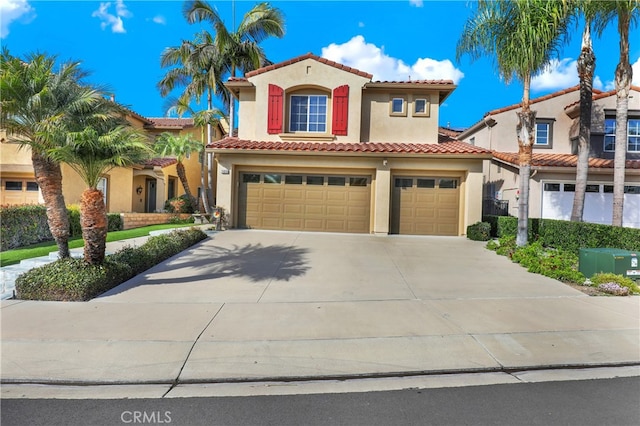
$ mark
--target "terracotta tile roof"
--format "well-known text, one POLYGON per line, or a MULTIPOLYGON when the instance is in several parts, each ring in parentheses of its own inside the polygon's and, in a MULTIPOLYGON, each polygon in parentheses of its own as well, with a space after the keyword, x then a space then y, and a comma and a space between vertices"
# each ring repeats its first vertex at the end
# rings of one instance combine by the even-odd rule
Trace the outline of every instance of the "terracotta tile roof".
POLYGON ((157 128, 181 128, 193 126, 194 122, 193 118, 177 118, 155 117, 149 117, 148 119, 151 123, 150 127, 157 128))
MULTIPOLYGON (((596 91, 598 89, 594 89, 592 99, 593 101, 616 95, 616 90, 611 90, 606 92, 596 91)), ((567 105, 564 109, 566 110, 580 103, 580 101, 579 100, 567 105)), ((632 85, 630 89, 635 91, 640 92, 640 87, 632 85)))
POLYGON ((338 63, 318 56, 311 53, 305 54, 279 63, 266 66, 246 73, 244 77, 251 77, 273 70, 287 66, 308 59, 312 59, 324 64, 370 79, 372 78, 372 75, 367 73, 338 63))
MULTIPOLYGON (((532 157, 532 167, 576 167, 577 161, 577 156, 570 154, 544 154, 534 153, 532 157)), ((594 158, 589 158, 589 168, 609 168, 613 169, 614 165, 614 160, 610 159, 594 158)), ((493 151, 494 157, 514 165, 518 166, 518 153, 504 152, 493 151)), ((627 160, 625 166, 628 169, 640 169, 640 160, 627 160)))
MULTIPOLYGON (((566 94, 580 90, 578 84, 576 86, 548 94, 537 98, 531 99, 530 103, 533 104, 557 97, 566 94)), ((512 105, 493 110, 486 113, 485 116, 498 114, 504 112, 511 110, 516 109, 521 107, 521 102, 516 104, 512 105)), ((594 92, 601 92, 594 88, 594 92)))
POLYGON ((372 83, 379 84, 390 84, 396 85, 400 84, 407 85, 433 85, 437 84, 442 85, 454 85, 454 82, 451 80, 445 80, 439 79, 441 80, 417 80, 395 81, 375 81, 372 83))
POLYGON ((166 158, 155 158, 147 160, 141 164, 146 167, 154 167, 158 166, 162 168, 170 166, 177 163, 177 160, 174 158, 168 158, 164 157, 166 158))
POLYGON ((228 137, 208 145, 207 148, 230 150, 271 151, 299 152, 352 153, 408 154, 455 154, 459 155, 472 154, 491 154, 488 150, 457 141, 451 141, 435 144, 403 143, 387 143, 379 142, 357 143, 317 142, 286 142, 252 141, 228 137))
POLYGON ((449 136, 453 138, 457 137, 459 134, 463 132, 463 130, 458 130, 447 127, 443 127, 441 125, 438 129, 438 133, 443 134, 449 136))

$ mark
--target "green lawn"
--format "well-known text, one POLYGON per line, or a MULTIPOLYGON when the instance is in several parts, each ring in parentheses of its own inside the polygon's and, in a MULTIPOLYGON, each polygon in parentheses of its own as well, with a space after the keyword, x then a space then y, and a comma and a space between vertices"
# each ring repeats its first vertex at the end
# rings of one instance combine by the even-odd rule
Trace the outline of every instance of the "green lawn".
MULTIPOLYGON (((46 256, 51 252, 58 250, 55 242, 44 242, 26 247, 0 252, 0 266, 6 266, 19 263, 21 260, 35 257, 46 256)), ((151 231, 165 229, 191 226, 194 224, 161 224, 159 225, 154 225, 122 231, 109 232, 107 235, 107 242, 117 241, 144 236, 148 235, 151 231)), ((79 237, 68 240, 70 249, 83 247, 84 243, 83 239, 79 237)))

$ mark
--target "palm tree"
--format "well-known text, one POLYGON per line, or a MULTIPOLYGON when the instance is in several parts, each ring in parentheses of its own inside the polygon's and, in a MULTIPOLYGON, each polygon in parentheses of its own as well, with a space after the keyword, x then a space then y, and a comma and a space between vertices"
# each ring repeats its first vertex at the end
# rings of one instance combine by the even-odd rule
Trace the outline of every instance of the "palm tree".
POLYGON ((596 26, 600 31, 617 16, 618 24, 618 31, 620 39, 619 45, 620 59, 615 71, 616 105, 614 170, 613 211, 612 226, 622 226, 623 222, 625 168, 628 134, 628 101, 633 72, 629 59, 629 33, 630 27, 637 25, 640 15, 640 0, 619 0, 615 1, 604 1, 600 3, 603 10, 603 18, 596 26))
MULTIPOLYGON (((261 67, 270 63, 267 59, 263 49, 258 44, 267 38, 274 36, 280 38, 284 36, 284 18, 282 12, 266 3, 259 3, 246 13, 238 28, 233 32, 229 31, 215 9, 205 1, 201 0, 185 1, 183 8, 183 14, 190 24, 205 21, 212 23, 216 36, 213 44, 220 57, 220 64, 224 66, 223 70, 229 70, 231 77, 236 77, 236 71, 240 70, 244 73, 261 67)), ((229 112, 230 136, 234 131, 234 106, 235 102, 232 96, 228 96, 229 102, 229 112)), ((226 92, 226 88, 222 89, 226 92)))
MULTIPOLYGON (((224 112, 215 108, 197 112, 192 109, 186 99, 182 98, 174 100, 174 104, 168 109, 168 114, 176 113, 180 117, 187 112, 194 117, 194 125, 202 129, 201 140, 205 141, 204 128, 206 125, 208 134, 205 145, 211 142, 211 127, 220 123, 220 120, 225 117, 224 112)), ((210 179, 206 180, 206 174, 207 168, 205 168, 206 160, 206 149, 201 149, 201 188, 204 188, 201 192, 201 201, 205 213, 210 214, 212 213, 208 195, 208 190, 203 190, 210 185, 210 179)))
POLYGON ((80 83, 87 74, 79 68, 79 62, 69 62, 62 64, 55 71, 56 57, 38 53, 27 54, 24 59, 13 57, 5 47, 1 53, 0 68, 0 86, 1 100, 0 127, 6 129, 10 141, 31 149, 32 161, 35 177, 40 189, 46 206, 48 223, 51 233, 57 243, 59 258, 70 257, 68 242, 69 234, 69 220, 62 190, 62 175, 59 163, 47 157, 46 152, 55 146, 54 140, 50 137, 58 127, 63 125, 70 115, 87 110, 103 99, 102 93, 96 89, 80 83))
POLYGON ((175 135, 168 132, 163 132, 158 138, 154 146, 155 152, 162 157, 175 157, 177 162, 176 167, 177 173, 187 196, 191 201, 194 206, 197 206, 197 201, 191 191, 187 178, 183 161, 193 152, 200 152, 204 150, 203 144, 195 139, 190 135, 175 135))
POLYGON ((48 156, 56 161, 66 163, 81 177, 88 187, 82 193, 80 203, 81 225, 84 242, 84 260, 90 264, 100 264, 104 260, 108 225, 103 193, 97 187, 101 178, 115 167, 127 167, 147 159, 151 151, 149 137, 140 130, 124 124, 117 124, 121 120, 106 119, 84 124, 75 129, 63 129, 58 136, 64 138, 67 142, 48 151, 48 156))
POLYGON ((535 138, 535 126, 536 112, 530 109, 530 84, 532 76, 544 69, 561 43, 562 35, 566 34, 566 3, 544 0, 478 1, 478 8, 470 19, 466 23, 457 46, 457 59, 467 53, 473 61, 485 56, 492 57, 496 68, 502 79, 509 83, 514 77, 523 83, 522 110, 517 112, 518 120, 516 129, 519 151, 519 192, 517 246, 524 246, 528 240, 529 186, 531 167, 532 150, 535 138))

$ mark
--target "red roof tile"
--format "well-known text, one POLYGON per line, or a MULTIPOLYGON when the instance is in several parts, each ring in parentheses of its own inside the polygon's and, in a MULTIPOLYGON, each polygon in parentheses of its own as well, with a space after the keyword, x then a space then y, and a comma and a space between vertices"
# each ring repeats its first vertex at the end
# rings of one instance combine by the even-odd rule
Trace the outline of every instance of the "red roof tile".
POLYGON ((170 166, 177 163, 177 160, 174 158, 155 158, 147 160, 141 164, 146 167, 153 167, 158 166, 162 168, 170 166))
POLYGON ((378 84, 393 84, 398 85, 396 84, 411 85, 431 85, 435 84, 446 85, 454 85, 454 82, 451 80, 445 80, 439 79, 441 80, 417 80, 395 81, 378 81, 372 82, 378 84))
POLYGON ((166 128, 168 127, 173 128, 181 128, 193 126, 194 122, 193 118, 177 118, 155 117, 151 117, 147 119, 152 122, 151 127, 155 127, 166 128))
MULTIPOLYGON (((598 91, 594 90, 592 97, 592 100, 597 100, 616 95, 616 90, 612 90, 605 92, 598 91)), ((568 105, 564 108, 565 110, 570 108, 573 106, 577 105, 581 102, 578 100, 568 105)), ((632 85, 630 89, 636 91, 640 92, 640 87, 632 85)))
MULTIPOLYGON (((576 167, 577 161, 577 156, 570 154, 544 154, 534 153, 532 157, 532 167, 576 167)), ((494 151, 493 154, 495 158, 502 160, 506 162, 517 166, 519 164, 518 159, 518 153, 504 152, 498 152, 494 151)), ((594 158, 589 158, 589 168, 614 168, 614 160, 610 159, 594 158)), ((625 166, 628 169, 640 169, 640 160, 627 160, 625 166)))
MULTIPOLYGON (((569 93, 574 92, 580 90, 578 85, 572 87, 549 94, 537 98, 531 99, 530 103, 533 104, 547 100, 556 97, 569 93)), ((518 103, 513 105, 493 110, 486 113, 485 116, 498 114, 504 112, 515 109, 520 108, 522 104, 518 103)), ((598 92, 599 94, 600 91, 594 88, 594 93, 598 92)))
POLYGON ((367 73, 338 63, 318 56, 311 53, 305 54, 279 63, 266 66, 246 73, 244 77, 252 77, 266 72, 284 67, 308 59, 312 59, 324 64, 370 79, 372 78, 372 75, 367 73))
POLYGON ((454 154, 458 155, 473 154, 490 154, 490 151, 458 141, 451 141, 435 144, 407 143, 385 143, 379 142, 357 143, 317 142, 287 142, 251 141, 228 137, 219 141, 214 142, 206 147, 221 150, 279 151, 292 152, 365 153, 396 154, 454 154))

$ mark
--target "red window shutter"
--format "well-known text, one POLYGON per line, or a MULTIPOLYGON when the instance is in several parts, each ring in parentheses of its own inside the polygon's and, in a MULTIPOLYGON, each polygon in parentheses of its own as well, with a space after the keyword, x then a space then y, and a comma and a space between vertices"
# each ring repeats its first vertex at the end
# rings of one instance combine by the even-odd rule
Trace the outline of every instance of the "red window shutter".
POLYGON ((268 109, 268 134, 278 134, 282 132, 283 120, 283 89, 277 85, 269 84, 268 109))
POLYGON ((332 112, 333 116, 332 121, 332 133, 335 135, 347 135, 348 121, 348 111, 349 89, 349 85, 344 85, 338 87, 333 90, 333 108, 332 112))

